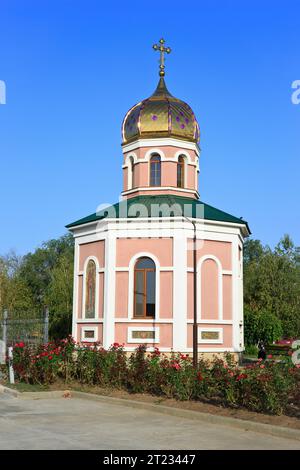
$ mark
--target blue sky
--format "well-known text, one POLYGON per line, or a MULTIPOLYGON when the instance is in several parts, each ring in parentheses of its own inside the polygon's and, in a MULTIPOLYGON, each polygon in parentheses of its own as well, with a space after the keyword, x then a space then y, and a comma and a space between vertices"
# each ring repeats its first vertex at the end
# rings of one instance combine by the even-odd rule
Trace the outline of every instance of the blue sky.
POLYGON ((158 54, 151 49, 162 35, 173 50, 166 63, 166 82, 171 93, 189 103, 196 114, 201 128, 201 159, 200 190, 201 200, 249 221, 254 237, 273 246, 284 233, 289 233, 296 244, 300 245, 299 191, 300 181, 300 106, 291 103, 292 82, 300 78, 299 36, 300 26, 300 1, 197 0, 168 2, 77 0, 1 0, 0 79, 6 82, 8 103, 0 106, 0 148, 1 174, 0 197, 0 255, 13 248, 22 255, 47 240, 64 234, 66 224, 93 212, 100 203, 116 203, 122 188, 121 122, 129 107, 154 92, 157 82, 158 54))

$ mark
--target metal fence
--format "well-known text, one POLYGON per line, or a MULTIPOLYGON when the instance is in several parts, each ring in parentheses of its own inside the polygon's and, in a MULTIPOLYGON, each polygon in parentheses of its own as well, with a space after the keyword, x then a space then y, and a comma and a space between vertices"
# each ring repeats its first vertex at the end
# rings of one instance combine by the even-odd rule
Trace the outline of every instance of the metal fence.
POLYGON ((48 309, 46 309, 40 316, 36 316, 31 318, 26 315, 11 313, 4 311, 2 317, 0 317, 0 363, 3 363, 8 347, 12 346, 17 342, 23 341, 26 344, 39 344, 48 342, 49 320, 49 313, 48 309))

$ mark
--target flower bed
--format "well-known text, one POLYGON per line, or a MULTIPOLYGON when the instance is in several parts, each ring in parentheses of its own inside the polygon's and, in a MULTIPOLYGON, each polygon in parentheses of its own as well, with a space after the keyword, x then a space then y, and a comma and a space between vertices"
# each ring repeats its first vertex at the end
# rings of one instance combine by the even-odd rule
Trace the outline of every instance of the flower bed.
POLYGON ((18 380, 33 384, 49 384, 58 379, 71 380, 84 384, 127 390, 132 393, 150 393, 154 395, 182 400, 203 400, 233 407, 244 407, 250 410, 275 414, 280 414, 286 410, 292 394, 296 395, 299 391, 300 377, 300 366, 294 366, 289 358, 279 363, 270 359, 240 368, 233 361, 229 353, 225 360, 215 357, 213 361, 200 360, 197 369, 193 369, 192 360, 188 355, 177 353, 167 357, 156 348, 149 354, 144 345, 140 346, 128 358, 122 345, 115 343, 107 351, 99 345, 87 346, 76 344, 70 336, 65 340, 36 347, 27 346, 22 343, 15 344, 13 366, 18 380))

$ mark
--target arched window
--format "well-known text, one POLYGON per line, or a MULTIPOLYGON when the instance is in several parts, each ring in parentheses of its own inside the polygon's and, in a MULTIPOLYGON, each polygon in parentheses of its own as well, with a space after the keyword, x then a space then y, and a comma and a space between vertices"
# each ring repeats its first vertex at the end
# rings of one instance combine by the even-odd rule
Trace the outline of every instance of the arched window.
POLYGON ((185 174, 184 176, 185 168, 185 160, 183 156, 179 156, 177 166, 177 187, 182 188, 184 187, 184 180, 185 174))
POLYGON ((155 318, 155 294, 156 290, 155 281, 155 277, 156 273, 155 264, 153 260, 147 257, 142 257, 137 260, 135 265, 134 272, 134 317, 139 318, 155 318))
POLYGON ((89 260, 86 270, 85 297, 85 318, 95 318, 95 311, 96 289, 96 265, 93 260, 89 260))
POLYGON ((155 154, 151 157, 150 162, 150 186, 161 186, 161 159, 159 155, 155 154))

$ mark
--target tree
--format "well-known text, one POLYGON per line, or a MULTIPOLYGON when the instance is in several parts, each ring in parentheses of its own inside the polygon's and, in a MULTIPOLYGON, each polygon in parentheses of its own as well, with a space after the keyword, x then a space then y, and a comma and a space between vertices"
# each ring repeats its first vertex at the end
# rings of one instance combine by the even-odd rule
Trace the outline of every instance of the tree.
POLYGON ((30 289, 22 277, 20 276, 19 271, 22 261, 22 259, 12 252, 6 256, 0 258, 0 312, 6 310, 9 312, 14 312, 18 314, 26 313, 35 311, 34 300, 30 289))
POLYGON ((281 321, 277 318, 275 314, 264 310, 254 312, 246 308, 244 312, 245 338, 245 346, 257 345, 261 339, 264 343, 268 343, 270 344, 279 339, 282 335, 282 326, 281 321))
POLYGON ((45 293, 45 300, 50 309, 50 337, 63 338, 71 331, 72 317, 73 282, 73 255, 71 258, 70 253, 64 253, 58 260, 57 264, 54 267, 51 272, 51 281, 45 293))
POLYGON ((67 234, 57 239, 43 243, 41 247, 21 258, 15 256, 1 257, 0 272, 0 305, 1 309, 5 308, 14 313, 19 312, 30 318, 42 314, 47 306, 49 310, 49 316, 50 336, 60 338, 67 336, 71 331, 72 299, 73 273, 73 258, 74 246, 72 234, 67 234))
POLYGON ((56 239, 51 240, 42 244, 41 248, 36 249, 34 253, 30 253, 23 257, 20 273, 31 290, 37 307, 41 310, 45 307, 46 303, 47 290, 52 280, 52 271, 58 264, 61 256, 66 256, 70 263, 73 263, 74 242, 71 234, 68 234, 56 239))
POLYGON ((281 320, 284 336, 296 337, 300 335, 300 280, 299 249, 295 247, 289 236, 285 235, 280 241, 273 251, 267 246, 264 248, 258 240, 250 240, 245 243, 244 270, 244 294, 245 308, 248 307, 252 312, 257 312, 266 310, 276 315, 277 318, 281 320))

